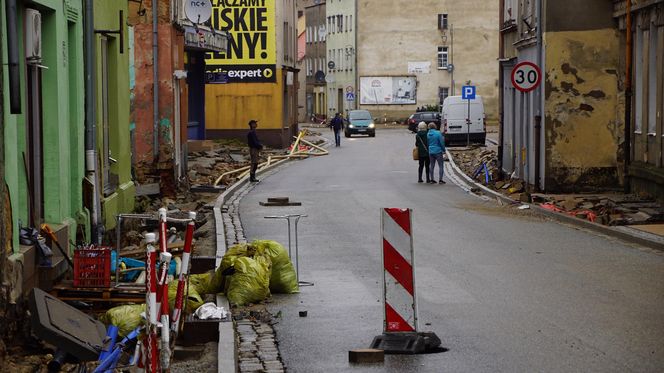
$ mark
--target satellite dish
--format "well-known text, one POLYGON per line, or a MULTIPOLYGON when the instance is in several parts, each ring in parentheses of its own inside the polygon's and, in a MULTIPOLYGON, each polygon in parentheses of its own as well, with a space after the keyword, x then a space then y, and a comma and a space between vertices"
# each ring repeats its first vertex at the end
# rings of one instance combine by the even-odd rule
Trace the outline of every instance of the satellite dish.
POLYGON ((212 9, 212 5, 210 0, 186 0, 185 3, 185 14, 188 20, 189 20, 195 24, 198 24, 206 22, 211 18, 212 9))
POLYGON ((319 70, 315 73, 314 77, 317 83, 318 82, 325 82, 325 74, 324 72, 319 70))

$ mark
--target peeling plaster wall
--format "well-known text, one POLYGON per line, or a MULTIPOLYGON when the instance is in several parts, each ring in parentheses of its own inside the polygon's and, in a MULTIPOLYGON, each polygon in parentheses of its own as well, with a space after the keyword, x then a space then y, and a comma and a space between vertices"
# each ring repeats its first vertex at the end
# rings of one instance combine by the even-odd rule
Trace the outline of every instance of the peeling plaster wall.
POLYGON ((578 191, 597 188, 618 188, 617 162, 619 145, 622 137, 622 124, 619 120, 618 105, 618 57, 619 37, 617 31, 612 29, 601 30, 549 32, 544 35, 546 45, 545 108, 546 186, 549 191, 578 191))

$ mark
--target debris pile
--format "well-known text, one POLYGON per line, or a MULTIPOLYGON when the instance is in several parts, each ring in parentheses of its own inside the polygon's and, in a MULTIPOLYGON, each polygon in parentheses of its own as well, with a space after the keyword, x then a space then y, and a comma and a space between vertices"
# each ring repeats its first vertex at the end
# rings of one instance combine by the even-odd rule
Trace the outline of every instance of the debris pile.
POLYGON ((498 164, 497 153, 493 150, 483 149, 475 147, 471 147, 468 151, 453 151, 455 162, 464 172, 475 180, 487 186, 491 185, 495 180, 499 180, 500 174, 498 164))
MULTIPOLYGON (((548 210, 566 214, 603 225, 613 226, 626 225, 654 226, 664 224, 664 205, 653 200, 634 195, 616 194, 581 194, 567 195, 545 194, 531 194, 527 184, 522 180, 514 178, 501 180, 497 156, 495 151, 479 147, 449 149, 454 161, 461 170, 476 181, 494 190, 507 196, 514 201, 537 204, 548 210)), ((655 230, 643 229, 655 232, 655 230)))

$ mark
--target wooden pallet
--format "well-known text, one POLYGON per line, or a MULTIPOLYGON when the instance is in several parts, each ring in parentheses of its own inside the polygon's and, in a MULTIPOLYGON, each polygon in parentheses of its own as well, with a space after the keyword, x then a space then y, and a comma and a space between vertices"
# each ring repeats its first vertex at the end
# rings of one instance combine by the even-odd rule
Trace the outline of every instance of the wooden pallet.
POLYGON ((52 287, 51 294, 64 301, 73 301, 92 302, 96 307, 96 303, 145 303, 145 287, 98 288, 74 287, 72 281, 64 281, 52 287))

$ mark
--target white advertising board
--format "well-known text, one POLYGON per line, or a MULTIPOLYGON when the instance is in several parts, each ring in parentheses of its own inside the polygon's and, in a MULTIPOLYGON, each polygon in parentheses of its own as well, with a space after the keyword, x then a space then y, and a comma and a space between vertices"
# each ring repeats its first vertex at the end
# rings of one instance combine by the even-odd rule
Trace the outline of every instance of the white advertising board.
POLYGON ((360 104, 365 105, 383 105, 406 104, 416 104, 417 79, 413 76, 396 76, 392 77, 360 77, 360 104))

